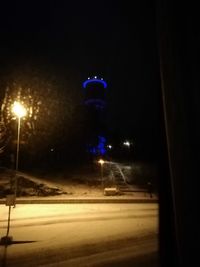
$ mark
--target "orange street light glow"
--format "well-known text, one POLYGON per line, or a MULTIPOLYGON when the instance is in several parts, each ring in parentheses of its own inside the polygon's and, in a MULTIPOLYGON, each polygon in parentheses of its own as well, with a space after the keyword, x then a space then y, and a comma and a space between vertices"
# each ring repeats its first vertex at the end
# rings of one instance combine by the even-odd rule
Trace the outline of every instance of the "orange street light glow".
POLYGON ((15 115, 19 118, 21 118, 25 116, 26 116, 27 112, 23 105, 19 102, 15 101, 13 105, 13 106, 12 110, 15 115))
POLYGON ((102 165, 106 162, 102 159, 101 159, 97 162, 100 163, 102 165))

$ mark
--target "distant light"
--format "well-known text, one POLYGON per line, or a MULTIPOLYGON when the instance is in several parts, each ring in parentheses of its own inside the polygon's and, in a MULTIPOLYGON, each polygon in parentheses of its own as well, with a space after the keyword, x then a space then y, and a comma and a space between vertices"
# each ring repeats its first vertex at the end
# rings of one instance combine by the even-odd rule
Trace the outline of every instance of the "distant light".
POLYGON ((95 79, 97 79, 97 76, 94 76, 95 79))
POLYGON ((100 79, 103 80, 103 78, 100 79))
POLYGON ((88 81, 90 78, 91 77, 88 77, 88 81))
POLYGON ((13 113, 19 118, 26 116, 27 112, 23 105, 19 102, 15 101, 12 108, 13 113))
POLYGON ((129 141, 125 141, 123 144, 128 147, 130 147, 130 142, 129 141))
POLYGON ((106 162, 102 159, 101 159, 97 162, 102 165, 106 162))
POLYGON ((106 146, 110 149, 112 149, 112 145, 110 145, 106 146))
POLYGON ((52 152, 55 150, 52 148, 49 150, 52 152))

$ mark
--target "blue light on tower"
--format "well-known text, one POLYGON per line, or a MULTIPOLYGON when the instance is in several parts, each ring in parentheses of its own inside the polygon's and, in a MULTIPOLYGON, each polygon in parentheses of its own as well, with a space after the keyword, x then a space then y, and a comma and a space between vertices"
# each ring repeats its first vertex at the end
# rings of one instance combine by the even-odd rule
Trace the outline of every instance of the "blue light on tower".
POLYGON ((88 141, 87 139, 87 151, 92 154, 95 155, 101 155, 101 156, 105 155, 106 151, 106 147, 105 128, 105 119, 106 99, 107 83, 105 82, 103 78, 99 78, 96 76, 88 78, 86 81, 83 82, 84 94, 84 103, 88 111, 88 119, 90 122, 88 126, 89 135, 90 137, 88 141))
POLYGON ((98 136, 98 143, 96 145, 92 144, 88 145, 87 150, 90 153, 94 155, 100 155, 102 156, 106 154, 106 138, 102 136, 98 136))
POLYGON ((89 78, 83 82, 83 86, 84 90, 85 99, 84 101, 85 105, 98 109, 105 109, 106 102, 105 99, 107 84, 103 79, 104 78, 98 78, 97 76, 93 76, 95 77, 89 78))
POLYGON ((103 85, 105 89, 106 87, 107 89, 107 83, 101 78, 102 79, 95 78, 91 78, 93 79, 88 78, 88 80, 87 80, 83 83, 83 87, 86 88, 88 84, 93 83, 99 83, 103 85))

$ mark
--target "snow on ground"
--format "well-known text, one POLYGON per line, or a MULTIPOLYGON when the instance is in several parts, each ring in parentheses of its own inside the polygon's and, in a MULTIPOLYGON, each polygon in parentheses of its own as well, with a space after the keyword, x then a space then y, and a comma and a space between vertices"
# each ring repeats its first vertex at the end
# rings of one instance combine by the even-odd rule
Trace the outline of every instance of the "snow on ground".
MULTIPOLYGON (((140 255, 147 255, 152 252, 157 252, 158 248, 158 241, 157 237, 158 229, 158 204, 81 204, 25 205, 18 204, 16 209, 12 209, 10 235, 17 241, 37 241, 32 243, 24 243, 8 246, 6 253, 6 258, 7 266, 76 266, 97 266, 103 260, 116 263, 109 266, 117 266, 118 256, 123 259, 140 255), (83 259, 86 257, 88 261, 83 265, 83 259)), ((0 236, 5 235, 7 215, 7 207, 0 206, 2 216, 0 230, 0 236)), ((0 249, 3 253, 4 248, 3 245, 0 249)))
MULTIPOLYGON (((30 196, 28 197, 59 196, 65 197, 68 196, 88 196, 86 195, 95 196, 102 195, 101 183, 95 180, 94 184, 88 184, 87 181, 81 181, 73 177, 71 180, 69 177, 62 176, 48 177, 49 176, 41 177, 37 177, 26 173, 18 172, 18 179, 17 177, 18 184, 18 188, 21 192, 20 197, 25 197, 30 196)), ((10 184, 13 183, 14 185, 14 176, 12 172, 8 170, 0 173, 0 198, 5 197, 10 188, 10 184)))
MULTIPOLYGON (((58 199, 67 198, 100 198, 104 197, 109 198, 112 196, 104 196, 103 190, 101 182, 101 177, 94 173, 81 173, 71 174, 67 173, 46 175, 41 176, 28 174, 29 173, 18 172, 18 187, 22 191, 18 198, 28 198, 32 199, 45 197, 45 199, 49 198, 60 198, 58 199)), ((0 171, 0 199, 5 197, 7 194, 5 189, 8 189, 10 186, 10 178, 14 179, 13 174, 10 170, 0 171)), ((130 193, 120 194, 116 197, 123 198, 149 198, 149 194, 146 192, 132 192, 130 193)), ((153 194, 153 198, 157 198, 157 196, 153 194)), ((106 174, 104 177, 105 181, 107 179, 106 174)))

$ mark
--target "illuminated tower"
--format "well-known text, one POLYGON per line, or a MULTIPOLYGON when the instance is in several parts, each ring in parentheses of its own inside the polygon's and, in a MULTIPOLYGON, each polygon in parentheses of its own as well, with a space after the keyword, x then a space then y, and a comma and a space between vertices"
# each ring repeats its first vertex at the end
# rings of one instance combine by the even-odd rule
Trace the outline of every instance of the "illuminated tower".
POLYGON ((105 146, 106 148, 106 137, 105 139, 106 131, 106 125, 105 121, 106 113, 106 97, 107 83, 101 78, 96 76, 89 78, 83 82, 84 94, 84 102, 87 112, 87 151, 92 154, 97 156, 101 156, 105 155, 106 151, 105 146))

